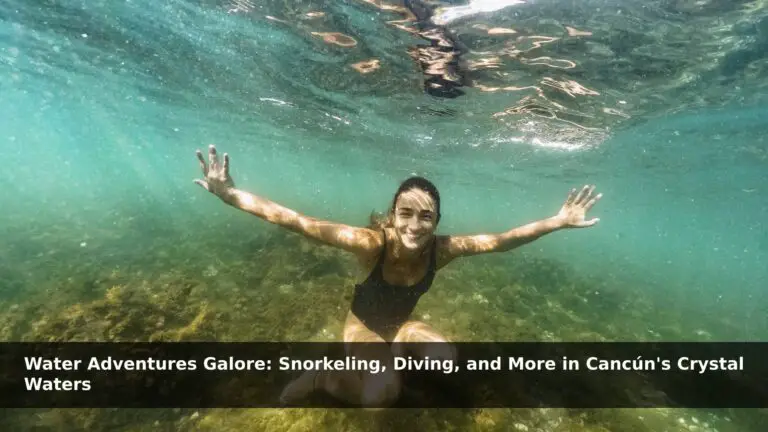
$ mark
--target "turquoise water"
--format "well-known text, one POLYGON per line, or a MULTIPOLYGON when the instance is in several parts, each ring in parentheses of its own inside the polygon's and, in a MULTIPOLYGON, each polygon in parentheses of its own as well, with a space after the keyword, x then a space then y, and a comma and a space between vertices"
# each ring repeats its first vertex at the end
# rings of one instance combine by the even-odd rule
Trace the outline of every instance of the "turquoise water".
POLYGON ((475 71, 482 86, 541 87, 542 97, 533 92, 484 92, 471 89, 457 100, 433 98, 420 91, 421 74, 404 50, 425 42, 387 23, 404 17, 361 2, 267 2, 244 12, 229 12, 238 5, 214 2, 102 2, 46 1, 35 5, 11 1, 0 8, 2 109, 0 113, 4 159, 1 225, 12 232, 59 225, 84 241, 99 239, 97 226, 108 230, 112 219, 148 212, 164 214, 169 231, 186 232, 180 219, 224 225, 238 216, 190 183, 199 174, 193 150, 215 143, 232 156, 236 185, 315 216, 361 224, 372 209, 383 210, 398 182, 413 171, 431 177, 443 191, 446 216, 440 231, 462 233, 502 230, 555 213, 569 188, 593 182, 605 196, 594 212, 602 221, 596 229, 557 234, 528 247, 568 261, 585 272, 642 280, 688 307, 745 317, 745 338, 765 338, 768 237, 763 224, 768 214, 765 79, 766 9, 756 2, 661 3, 625 2, 532 2, 466 18, 455 25, 472 50, 470 60, 499 55, 502 67, 475 71), (547 121, 526 113, 492 117, 527 97, 540 106, 562 106, 555 114, 571 121, 564 113, 581 112, 585 131, 564 121, 547 121), (575 82, 600 94, 570 96, 542 83, 545 79, 575 82), (512 45, 528 49, 533 35, 560 40, 516 57, 497 54, 512 45), (326 43, 312 33, 340 32, 356 39, 351 49, 326 43), (362 75, 348 65, 372 58, 381 59, 381 69, 362 75), (573 70, 526 63, 545 57, 575 62, 573 70), (517 29, 517 34, 484 35, 480 26, 517 29), (564 26, 594 33, 570 38, 564 26), (425 109, 453 111, 449 116, 429 115, 425 109))
MULTIPOLYGON (((560 262, 576 274, 642 290, 657 301, 698 317, 724 317, 739 330, 729 339, 764 340, 768 337, 768 141, 768 7, 763 1, 515 1, 493 12, 451 11, 465 15, 447 24, 470 49, 463 57, 473 81, 457 99, 433 97, 423 92, 424 75, 407 50, 427 42, 397 26, 414 27, 398 9, 365 2, 269 1, 9 1, 0 4, 0 136, 2 155, 0 214, 0 296, 15 304, 37 291, 54 289, 51 280, 116 267, 163 266, 163 258, 154 252, 158 244, 197 244, 196 258, 204 268, 208 254, 220 256, 229 239, 270 230, 265 223, 229 208, 191 182, 200 175, 194 151, 213 143, 232 157, 232 173, 237 186, 313 216, 361 226, 372 210, 385 210, 398 183, 413 172, 436 182, 443 197, 442 233, 496 232, 557 213, 570 188, 594 183, 605 196, 592 212, 602 221, 592 229, 556 233, 524 248, 527 253, 560 262), (362 74, 352 65, 378 59, 378 69, 362 74)), ((717 340, 719 329, 706 329, 717 340)))

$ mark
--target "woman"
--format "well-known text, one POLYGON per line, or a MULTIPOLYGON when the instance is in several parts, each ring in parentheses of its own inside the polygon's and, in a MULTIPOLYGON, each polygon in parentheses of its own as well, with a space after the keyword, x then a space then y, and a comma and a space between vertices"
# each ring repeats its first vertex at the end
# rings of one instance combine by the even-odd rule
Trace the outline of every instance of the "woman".
POLYGON ((231 206, 308 237, 353 253, 369 274, 367 279, 356 286, 351 308, 346 319, 343 337, 350 354, 357 358, 384 361, 386 372, 375 374, 352 372, 307 372, 288 385, 280 399, 287 404, 299 400, 314 390, 322 389, 342 400, 369 407, 381 407, 393 404, 400 392, 400 376, 391 368, 393 356, 404 354, 392 351, 401 344, 373 343, 350 344, 352 342, 443 342, 416 345, 421 351, 412 354, 433 359, 454 359, 456 354, 443 336, 426 324, 409 318, 419 299, 430 288, 436 272, 456 258, 484 253, 509 251, 559 229, 594 226, 600 219, 585 220, 586 213, 603 195, 593 196, 594 186, 585 186, 578 194, 574 188, 557 215, 516 228, 503 233, 464 236, 434 235, 440 219, 440 195, 432 183, 420 177, 413 177, 405 181, 396 192, 386 220, 378 222, 379 227, 355 227, 316 219, 298 213, 269 200, 235 188, 229 173, 229 156, 224 154, 223 163, 219 161, 215 147, 210 145, 208 165, 198 149, 197 156, 205 178, 195 182, 231 206))

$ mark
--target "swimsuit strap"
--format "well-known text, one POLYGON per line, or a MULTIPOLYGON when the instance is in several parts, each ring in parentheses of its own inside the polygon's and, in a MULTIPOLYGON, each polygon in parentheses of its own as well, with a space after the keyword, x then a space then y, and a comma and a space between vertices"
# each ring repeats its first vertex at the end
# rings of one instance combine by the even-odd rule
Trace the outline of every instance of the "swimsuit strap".
POLYGON ((378 271, 380 276, 383 278, 383 264, 386 257, 387 238, 386 231, 382 231, 383 239, 383 246, 380 255, 372 273, 372 274, 378 271))
POLYGON ((431 254, 430 262, 428 272, 435 272, 436 270, 436 260, 437 240, 437 236, 433 235, 432 247, 431 254))
POLYGON ((386 246, 387 240, 385 231, 382 231, 384 241, 382 249, 375 265, 372 269, 363 283, 357 285, 364 285, 369 283, 369 281, 379 280, 383 280, 383 265, 386 255, 386 246))

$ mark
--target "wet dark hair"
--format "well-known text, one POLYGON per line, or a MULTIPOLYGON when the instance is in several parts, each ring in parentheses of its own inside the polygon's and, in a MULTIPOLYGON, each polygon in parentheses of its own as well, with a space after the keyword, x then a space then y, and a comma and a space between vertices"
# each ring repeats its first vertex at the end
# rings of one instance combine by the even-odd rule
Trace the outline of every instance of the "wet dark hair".
POLYGON ((435 224, 439 223, 441 216, 440 194, 437 188, 432 182, 421 176, 412 176, 401 183, 394 196, 390 208, 386 214, 372 212, 369 227, 381 230, 382 229, 393 226, 394 211, 397 201, 401 194, 413 189, 418 189, 423 191, 429 195, 435 202, 436 210, 436 217, 435 224))

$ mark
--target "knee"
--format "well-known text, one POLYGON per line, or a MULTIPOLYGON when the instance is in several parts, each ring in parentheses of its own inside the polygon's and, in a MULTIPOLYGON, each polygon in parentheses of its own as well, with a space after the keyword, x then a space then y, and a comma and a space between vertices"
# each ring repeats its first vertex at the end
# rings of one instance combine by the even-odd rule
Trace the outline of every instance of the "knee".
POLYGON ((425 350, 425 355, 431 359, 442 360, 449 360, 453 362, 457 361, 457 353, 455 345, 451 343, 447 342, 441 343, 431 343, 427 345, 429 345, 425 350))
POLYGON ((379 409, 392 406, 399 398, 401 390, 401 379, 398 373, 386 371, 379 374, 383 376, 364 381, 361 398, 361 405, 366 408, 371 409, 379 409))

